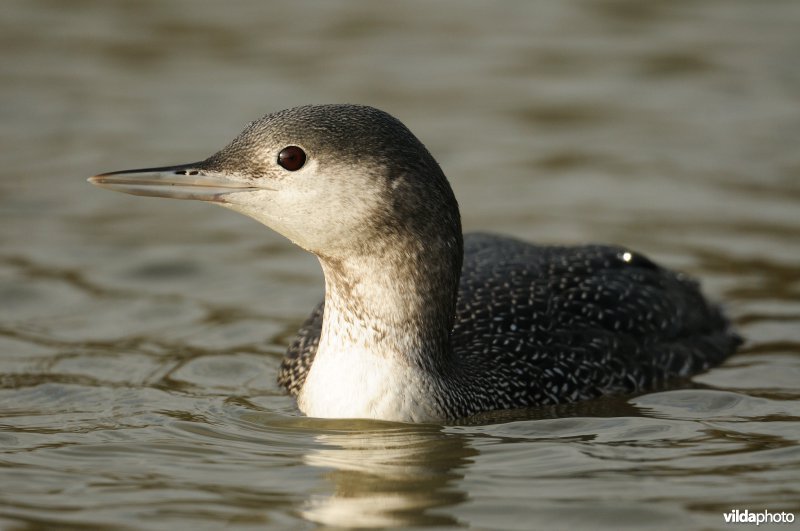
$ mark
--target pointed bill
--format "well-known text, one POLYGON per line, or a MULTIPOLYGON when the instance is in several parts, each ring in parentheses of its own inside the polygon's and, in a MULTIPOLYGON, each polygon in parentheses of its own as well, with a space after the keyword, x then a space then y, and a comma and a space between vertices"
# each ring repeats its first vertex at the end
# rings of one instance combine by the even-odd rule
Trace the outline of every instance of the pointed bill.
POLYGON ((219 202, 223 202, 226 195, 233 193, 269 189, 262 186, 257 186, 250 182, 244 182, 227 173, 203 169, 203 163, 191 163, 180 165, 118 171, 96 175, 88 179, 89 183, 104 188, 133 195, 219 202))

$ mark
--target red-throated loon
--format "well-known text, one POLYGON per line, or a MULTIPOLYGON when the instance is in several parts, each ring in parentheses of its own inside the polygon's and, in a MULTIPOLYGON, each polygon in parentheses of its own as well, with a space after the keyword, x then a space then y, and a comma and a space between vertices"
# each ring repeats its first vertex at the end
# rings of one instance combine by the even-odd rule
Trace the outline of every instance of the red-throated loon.
POLYGON ((225 148, 200 163, 114 172, 90 177, 91 184, 130 194, 211 201, 254 218, 318 257, 325 275, 326 297, 303 325, 281 365, 279 383, 297 398, 299 408, 309 416, 370 418, 414 422, 450 420, 492 410, 531 407, 643 391, 710 368, 734 352, 740 341, 718 308, 705 300, 694 280, 660 267, 641 255, 619 247, 596 245, 572 247, 538 246, 502 236, 462 233, 458 204, 442 170, 423 144, 397 119, 368 105, 306 105, 268 115, 252 123, 225 148))

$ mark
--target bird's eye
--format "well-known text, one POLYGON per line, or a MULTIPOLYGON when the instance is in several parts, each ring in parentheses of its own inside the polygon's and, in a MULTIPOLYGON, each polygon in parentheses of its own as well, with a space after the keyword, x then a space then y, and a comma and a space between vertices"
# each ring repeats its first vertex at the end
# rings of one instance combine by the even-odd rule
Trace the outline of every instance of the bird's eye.
POLYGON ((306 161, 306 155, 303 149, 297 146, 288 146, 283 148, 278 155, 278 164, 285 169, 289 171, 296 171, 303 167, 306 161))

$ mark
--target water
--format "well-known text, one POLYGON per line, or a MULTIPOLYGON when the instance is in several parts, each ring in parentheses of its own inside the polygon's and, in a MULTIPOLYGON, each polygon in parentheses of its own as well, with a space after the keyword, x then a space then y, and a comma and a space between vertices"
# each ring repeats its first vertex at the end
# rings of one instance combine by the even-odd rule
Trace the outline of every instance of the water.
POLYGON ((8 0, 0 18, 0 243, 0 527, 11 529, 237 529, 394 526, 495 529, 728 529, 722 514, 734 509, 789 511, 800 517, 800 61, 800 3, 789 1, 669 2, 605 1, 519 2, 255 2, 66 2, 8 0), (706 293, 724 302, 748 341, 742 353, 679 390, 488 418, 470 425, 424 426, 304 418, 274 384, 280 356, 295 329, 322 295, 322 278, 316 261, 251 220, 206 204, 135 198, 92 188, 84 178, 102 171, 200 160, 227 142, 248 122, 266 112, 304 103, 340 101, 374 104, 400 117, 429 146, 451 179, 468 230, 491 230, 543 242, 601 241, 624 244, 703 279, 706 293))

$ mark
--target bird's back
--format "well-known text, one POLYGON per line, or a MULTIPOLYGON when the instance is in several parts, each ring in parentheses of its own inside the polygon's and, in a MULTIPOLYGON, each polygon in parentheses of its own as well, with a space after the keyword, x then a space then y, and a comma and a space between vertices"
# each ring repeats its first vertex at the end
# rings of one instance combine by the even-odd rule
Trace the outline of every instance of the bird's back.
MULTIPOLYGON (((623 394, 661 387, 667 381, 700 372, 723 361, 741 343, 718 308, 706 302, 694 280, 659 267, 643 256, 619 247, 595 245, 575 247, 535 246, 515 239, 485 234, 467 234, 464 239, 464 259, 452 338, 453 351, 459 361, 460 387, 467 390, 463 396, 447 399, 447 407, 455 417, 483 410, 515 408, 576 401, 606 394, 623 394)), ((322 321, 323 304, 319 305, 301 328, 281 365, 278 382, 293 394, 299 393, 316 352, 322 321)))

